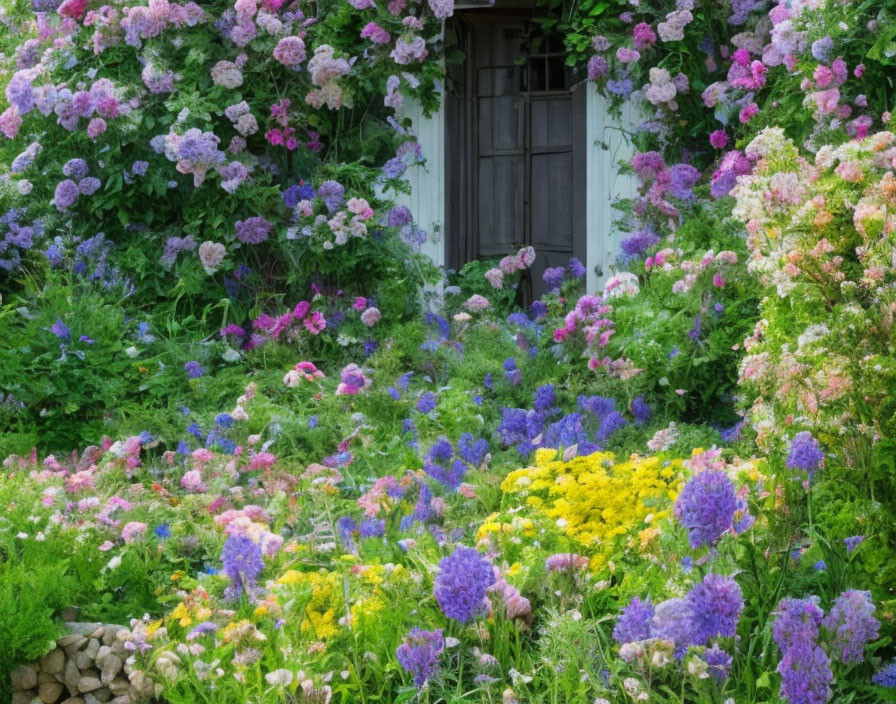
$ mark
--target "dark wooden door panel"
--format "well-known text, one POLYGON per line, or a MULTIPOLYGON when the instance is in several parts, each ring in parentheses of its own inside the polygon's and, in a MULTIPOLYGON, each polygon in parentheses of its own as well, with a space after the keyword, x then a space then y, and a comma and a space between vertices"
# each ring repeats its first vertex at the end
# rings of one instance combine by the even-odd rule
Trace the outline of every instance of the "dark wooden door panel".
POLYGON ((524 240, 525 211, 522 205, 522 196, 524 185, 524 171, 525 159, 523 155, 493 156, 479 159, 477 211, 478 215, 478 256, 482 258, 503 256, 524 240))
MULTIPOLYGON (((569 256, 573 254, 573 224, 571 195, 574 187, 572 176, 572 152, 560 153, 534 154, 531 158, 531 200, 530 204, 531 216, 531 241, 538 254, 545 248, 567 251, 569 256)), ((537 258, 536 263, 541 265, 537 258)))

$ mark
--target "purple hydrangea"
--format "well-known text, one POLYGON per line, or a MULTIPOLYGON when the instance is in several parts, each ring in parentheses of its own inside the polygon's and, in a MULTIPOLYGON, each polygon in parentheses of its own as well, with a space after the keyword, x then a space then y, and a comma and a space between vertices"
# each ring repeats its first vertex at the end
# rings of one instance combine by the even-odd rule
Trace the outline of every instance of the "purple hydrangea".
POLYGON ((656 606, 654 615, 651 624, 650 636, 672 642, 675 654, 679 660, 683 657, 689 646, 696 644, 694 629, 694 621, 687 600, 683 598, 673 598, 662 602, 656 606))
POLYGON ((709 674, 719 682, 723 682, 728 677, 733 658, 724 650, 719 648, 718 644, 714 644, 712 648, 705 650, 700 657, 707 665, 709 674))
POLYGON ((321 184, 317 191, 317 196, 321 198, 330 213, 334 212, 344 202, 345 188, 337 182, 332 180, 328 180, 321 184))
POLYGON ((474 441, 474 436, 470 433, 463 433, 458 440, 458 455, 466 462, 471 465, 476 466, 480 466, 489 450, 489 445, 488 441, 482 438, 474 441))
POLYGON ((439 572, 434 585, 434 595, 445 616, 461 623, 466 623, 482 612, 488 587, 494 583, 495 577, 491 563, 472 548, 459 545, 451 555, 441 560, 439 564, 439 572))
POLYGON ((414 220, 410 210, 406 206, 398 205, 389 210, 387 217, 388 226, 399 228, 405 225, 409 224, 414 220))
POLYGON ((569 270, 572 277, 576 279, 584 277, 586 273, 585 267, 577 257, 572 257, 569 261, 569 270))
POLYGON ((543 412, 547 411, 554 407, 556 400, 555 389, 554 385, 549 383, 541 386, 536 389, 533 406, 536 411, 543 412))
POLYGON ((396 655, 400 665, 413 676, 415 686, 421 687, 439 671, 439 657, 444 649, 444 642, 442 630, 428 631, 415 627, 406 635, 403 643, 397 648, 396 655))
POLYGON ((424 392, 418 400, 416 406, 416 410, 422 414, 427 414, 434 410, 438 402, 438 396, 433 392, 424 392))
POLYGON ((726 532, 731 528, 736 506, 736 496, 735 487, 724 471, 708 469, 701 472, 689 480, 676 501, 674 509, 676 517, 687 530, 691 547, 695 549, 705 545, 712 545, 726 532))
POLYGON ((549 290, 554 290, 559 289, 563 282, 565 271, 564 267, 552 267, 546 269, 543 274, 543 281, 549 290))
POLYGON ((894 660, 877 672, 872 678, 872 683, 878 686, 890 688, 896 688, 896 660, 894 660))
POLYGON ((87 162, 83 159, 79 158, 75 158, 68 161, 63 165, 62 170, 63 174, 68 177, 77 180, 81 180, 87 176, 89 169, 87 162))
POLYGON ((597 431, 595 438, 598 444, 604 443, 618 430, 626 426, 628 422, 619 412, 614 410, 609 413, 603 418, 597 431))
POLYGON ((639 597, 635 596, 622 612, 618 618, 613 631, 613 638, 620 644, 624 644, 648 639, 651 635, 651 625, 654 614, 654 607, 649 598, 643 601, 639 597))
POLYGON ((237 239, 244 243, 251 244, 258 244, 267 240, 271 231, 273 224, 269 222, 264 218, 260 216, 254 216, 242 221, 237 221, 235 225, 237 239))
POLYGON ((75 202, 80 194, 80 191, 77 183, 70 179, 65 179, 56 186, 53 203, 59 211, 64 211, 71 207, 75 202))
POLYGON ((715 637, 730 638, 735 636, 738 620, 744 605, 741 589, 734 579, 710 572, 700 583, 695 585, 686 597, 693 624, 693 639, 695 644, 704 644, 715 637))
POLYGON ((221 553, 222 571, 230 578, 231 582, 225 593, 228 598, 239 598, 246 591, 250 590, 255 584, 256 579, 264 567, 261 550, 259 546, 248 537, 236 535, 230 535, 225 543, 221 553))
POLYGON ((880 623, 874 616, 875 608, 869 591, 847 590, 837 597, 827 617, 822 621, 822 625, 832 634, 832 647, 839 655, 843 663, 856 664, 864 661, 864 648, 867 643, 876 639, 879 634, 880 623))
POLYGON ((822 467, 825 456, 817 440, 806 430, 795 435, 792 440, 786 466, 791 469, 799 469, 807 472, 811 480, 818 469, 822 467))
POLYGON ((635 259, 642 257, 647 250, 660 242, 660 238, 650 228, 646 228, 635 231, 631 234, 620 243, 620 247, 623 263, 628 263, 635 259))
POLYGON ((188 378, 193 379, 203 376, 205 372, 200 363, 194 360, 189 362, 185 363, 184 368, 188 378))
POLYGON ((631 407, 631 411, 634 417, 636 426, 642 426, 647 424, 650 419, 652 411, 651 406, 645 402, 643 396, 638 395, 632 402, 631 407))

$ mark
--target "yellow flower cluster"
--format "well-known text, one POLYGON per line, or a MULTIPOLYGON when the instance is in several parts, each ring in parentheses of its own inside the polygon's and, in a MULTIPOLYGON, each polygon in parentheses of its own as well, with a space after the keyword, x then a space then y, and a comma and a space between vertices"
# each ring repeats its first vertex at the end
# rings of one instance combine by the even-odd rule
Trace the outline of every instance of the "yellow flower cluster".
MULTIPOLYGON (((557 526, 570 537, 583 545, 591 556, 593 569, 600 569, 619 547, 635 547, 643 549, 660 534, 660 520, 668 515, 684 480, 682 461, 634 455, 624 462, 618 462, 612 453, 596 453, 564 461, 556 450, 542 449, 536 451, 534 465, 510 473, 500 486, 506 494, 524 497, 526 505, 555 521, 557 526)), ((486 525, 481 530, 487 531, 495 527, 486 525)))
POLYGON ((342 578, 338 573, 321 571, 317 572, 302 572, 295 570, 288 570, 276 581, 283 585, 298 585, 310 587, 311 595, 305 607, 305 616, 300 627, 318 640, 323 641, 339 632, 338 621, 342 614, 343 594, 342 578))

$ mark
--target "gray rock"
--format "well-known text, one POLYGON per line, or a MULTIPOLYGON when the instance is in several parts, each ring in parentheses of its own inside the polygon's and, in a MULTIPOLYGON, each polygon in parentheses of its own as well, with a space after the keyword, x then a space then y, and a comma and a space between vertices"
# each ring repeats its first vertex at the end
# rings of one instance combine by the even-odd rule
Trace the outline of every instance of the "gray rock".
POLYGON ((108 704, 132 704, 133 701, 131 697, 127 695, 121 695, 123 696, 118 696, 111 700, 108 704))
POLYGON ((104 685, 98 677, 88 676, 82 676, 77 687, 78 691, 82 693, 91 692, 101 688, 104 685))
POLYGON ((57 681, 57 677, 58 673, 53 674, 41 671, 37 673, 37 681, 38 685, 47 683, 51 683, 57 681))
POLYGON ((57 641, 57 647, 67 648, 72 645, 76 644, 80 645, 86 642, 86 637, 77 633, 73 633, 60 637, 57 641))
POLYGON ((63 646, 68 657, 73 658, 87 644, 88 640, 85 636, 75 634, 72 638, 68 645, 63 646))
POLYGON ((83 698, 77 696, 73 696, 60 703, 63 704, 86 704, 83 698))
POLYGON ((100 703, 104 703, 109 701, 112 697, 112 693, 107 687, 103 687, 85 696, 85 700, 89 696, 91 696, 100 703))
POLYGON ((93 631, 90 635, 91 638, 95 638, 99 639, 103 637, 105 630, 105 625, 101 625, 93 631))
POLYGON ((44 672, 52 674, 62 671, 65 663, 65 654, 63 650, 59 648, 55 648, 55 649, 40 659, 41 668, 44 672))
POLYGON ((76 653, 73 659, 77 667, 81 670, 86 670, 93 666, 94 661, 87 652, 81 651, 76 653))
POLYGON ((68 660, 65 667, 64 674, 64 683, 70 692, 77 692, 77 687, 82 675, 73 660, 68 660))
POLYGON ((128 694, 130 687, 130 683, 126 678, 119 676, 107 684, 113 694, 117 695, 128 694))
POLYGON ((104 624, 93 622, 72 622, 67 625, 67 631, 71 634, 78 634, 84 636, 88 636, 102 626, 104 624))
POLYGON ((106 645, 102 645, 95 656, 95 660, 98 666, 102 667, 102 664, 107 657, 113 653, 110 647, 106 645))
POLYGON ((33 669, 24 665, 21 665, 11 672, 11 681, 12 687, 16 690, 27 690, 36 686, 37 682, 37 674, 33 669))
POLYGON ((40 700, 35 697, 34 691, 17 691, 12 694, 11 704, 31 704, 36 700, 40 704, 40 700))
POLYGON ((105 684, 111 682, 122 669, 122 661, 114 655, 109 655, 104 661, 102 665, 101 676, 101 681, 105 684))
POLYGON ((84 650, 91 658, 91 659, 95 659, 100 648, 100 641, 92 637, 88 642, 88 643, 84 650))
POLYGON ((63 691, 63 686, 57 682, 41 684, 38 690, 38 696, 43 704, 54 704, 60 697, 63 691))

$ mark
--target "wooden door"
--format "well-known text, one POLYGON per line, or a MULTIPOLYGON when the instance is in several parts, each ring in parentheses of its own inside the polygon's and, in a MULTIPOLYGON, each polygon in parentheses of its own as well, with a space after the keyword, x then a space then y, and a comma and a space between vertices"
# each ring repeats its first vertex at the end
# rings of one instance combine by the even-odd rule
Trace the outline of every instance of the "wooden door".
POLYGON ((526 244, 536 247, 537 262, 524 282, 523 298, 525 302, 544 293, 542 274, 547 267, 565 266, 573 255, 584 259, 584 91, 571 91, 560 40, 532 41, 530 21, 524 17, 502 17, 484 13, 466 20, 464 43, 467 58, 465 70, 454 79, 469 82, 455 91, 455 101, 449 104, 449 150, 452 140, 459 148, 456 155, 448 154, 449 188, 456 191, 448 201, 449 262, 458 266, 469 260, 502 257, 526 244))

